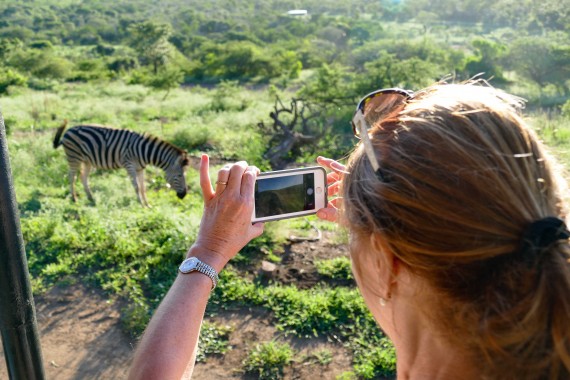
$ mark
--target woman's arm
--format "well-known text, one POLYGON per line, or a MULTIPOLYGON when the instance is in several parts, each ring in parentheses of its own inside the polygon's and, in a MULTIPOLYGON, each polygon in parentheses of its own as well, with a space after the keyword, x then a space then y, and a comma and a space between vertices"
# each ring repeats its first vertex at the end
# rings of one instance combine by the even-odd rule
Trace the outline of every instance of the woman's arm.
MULTIPOLYGON (((185 274, 179 273, 175 281, 153 316, 137 348, 129 375, 129 379, 171 379, 190 378, 194 365, 200 328, 213 282, 207 275, 195 271, 185 274)), ((254 187, 258 169, 241 162, 225 167, 219 171, 215 191, 212 187, 208 173, 209 161, 207 155, 203 155, 200 168, 200 182, 204 198, 204 212, 196 242, 189 250, 187 257, 195 257, 214 268, 218 274, 230 259, 234 257, 243 246, 263 232, 263 223, 251 224, 254 187)))

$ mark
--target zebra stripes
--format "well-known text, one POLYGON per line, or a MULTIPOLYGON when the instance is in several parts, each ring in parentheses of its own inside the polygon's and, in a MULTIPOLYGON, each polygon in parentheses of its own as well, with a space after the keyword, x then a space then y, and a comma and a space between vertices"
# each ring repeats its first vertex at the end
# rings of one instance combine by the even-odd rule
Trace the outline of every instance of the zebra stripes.
POLYGON ((54 149, 63 145, 69 166, 68 176, 70 181, 72 200, 77 201, 75 186, 77 174, 81 172, 81 179, 86 193, 90 201, 94 202, 88 183, 88 175, 92 168, 107 169, 117 169, 122 167, 126 169, 130 177, 140 203, 144 206, 149 206, 146 197, 146 192, 144 180, 144 170, 147 165, 157 166, 165 171, 167 181, 181 200, 185 196, 187 191, 184 173, 189 164, 187 153, 181 149, 157 137, 146 134, 141 134, 125 129, 118 129, 97 125, 80 125, 72 127, 64 133, 67 124, 67 120, 58 128, 53 143, 54 149))

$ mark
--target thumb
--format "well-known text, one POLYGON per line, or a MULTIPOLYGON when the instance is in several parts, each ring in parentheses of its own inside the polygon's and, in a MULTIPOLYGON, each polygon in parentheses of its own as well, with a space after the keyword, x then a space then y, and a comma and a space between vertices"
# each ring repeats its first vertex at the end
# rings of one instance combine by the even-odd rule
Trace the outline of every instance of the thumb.
POLYGON ((250 239, 250 240, 255 238, 259 236, 263 233, 264 229, 264 223, 260 222, 259 222, 252 225, 249 231, 250 239))

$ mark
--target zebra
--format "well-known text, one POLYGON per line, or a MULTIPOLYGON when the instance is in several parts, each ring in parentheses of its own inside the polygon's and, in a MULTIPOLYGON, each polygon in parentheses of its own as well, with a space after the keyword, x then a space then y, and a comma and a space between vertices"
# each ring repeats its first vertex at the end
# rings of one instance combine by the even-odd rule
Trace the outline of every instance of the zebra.
POLYGON ((53 144, 54 150, 63 145, 69 166, 68 178, 70 183, 72 200, 77 203, 75 187, 78 172, 80 172, 83 186, 89 200, 95 204, 88 182, 88 176, 92 168, 111 169, 125 168, 130 177, 139 201, 143 207, 150 207, 147 200, 144 179, 144 170, 147 165, 157 166, 165 171, 166 179, 171 188, 175 190, 178 198, 183 199, 187 192, 185 173, 189 165, 189 159, 187 153, 174 145, 149 134, 141 134, 125 129, 119 129, 93 124, 78 125, 68 129, 64 135, 64 131, 67 126, 67 119, 63 124, 59 127, 54 138, 53 144))

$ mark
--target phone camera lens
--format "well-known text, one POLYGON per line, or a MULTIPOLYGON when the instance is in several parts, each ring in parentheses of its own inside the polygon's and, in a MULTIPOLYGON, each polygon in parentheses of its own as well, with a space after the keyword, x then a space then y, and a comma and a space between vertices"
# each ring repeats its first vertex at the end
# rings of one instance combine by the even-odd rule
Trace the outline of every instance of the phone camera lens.
POLYGON ((308 188, 307 190, 307 194, 310 195, 312 195, 314 191, 313 188, 308 188))

